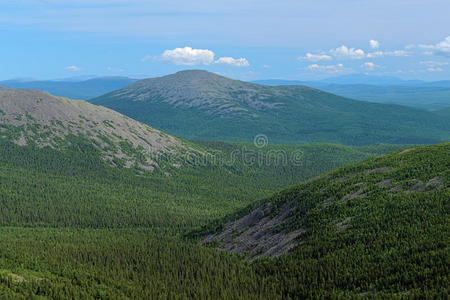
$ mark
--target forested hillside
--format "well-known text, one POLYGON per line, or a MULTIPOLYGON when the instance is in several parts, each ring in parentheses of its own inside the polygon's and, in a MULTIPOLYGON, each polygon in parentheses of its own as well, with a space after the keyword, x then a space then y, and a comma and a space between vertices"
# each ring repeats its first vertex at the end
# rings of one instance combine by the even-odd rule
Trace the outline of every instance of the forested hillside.
POLYGON ((215 249, 221 241, 201 245, 193 236, 226 226, 227 216, 251 209, 255 203, 274 203, 268 211, 275 217, 287 198, 298 193, 299 186, 273 196, 275 192, 333 169, 391 151, 403 146, 382 144, 358 147, 329 144, 290 146, 264 144, 183 141, 101 107, 35 92, 12 90, 0 93, 0 241, 0 298, 11 299, 47 298, 56 299, 98 298, 115 299, 187 298, 242 299, 268 298, 273 299, 367 295, 390 295, 445 296, 448 280, 442 253, 447 251, 446 236, 445 213, 448 208, 448 144, 404 150, 335 171, 300 187, 310 186, 310 199, 295 202, 288 217, 278 226, 279 235, 300 230, 301 234, 290 240, 293 251, 274 260, 269 259, 247 260, 251 253, 233 254, 215 249), (121 151, 140 162, 141 156, 135 151, 166 151, 167 142, 173 143, 166 155, 155 156, 154 170, 105 158, 109 154, 121 151), (384 190, 376 184, 390 179, 393 187, 401 186, 402 190, 382 192, 379 200, 372 191, 384 190), (357 195, 344 200, 323 204, 319 188, 328 196, 357 195), (123 141, 136 141, 135 137, 145 137, 146 147, 127 148, 123 141), (391 258, 396 260, 395 268, 408 271, 405 278, 386 267, 391 258), (352 191, 362 178, 367 184, 362 193, 352 191), (389 178, 378 178, 385 173, 370 170, 389 166, 389 178), (380 261, 383 268, 371 275, 372 261, 380 261), (109 137, 110 142, 103 144, 95 142, 100 134, 109 137), (374 220, 393 225, 391 229, 374 226, 374 220), (383 249, 379 254, 364 248, 365 244, 383 249), (336 228, 344 229, 341 235, 336 235, 336 228), (354 173, 355 178, 339 179, 354 173), (398 243, 405 244, 404 250, 399 250, 398 243), (365 206, 358 201, 372 200, 365 206), (413 234, 418 244, 410 242, 413 234), (357 269, 352 261, 361 262, 357 269), (425 262, 430 271, 422 270, 425 262))
POLYGON ((273 280, 284 283, 282 289, 289 295, 316 295, 334 290, 345 290, 364 295, 382 297, 382 293, 393 293, 399 295, 447 295, 449 283, 449 248, 450 228, 448 223, 450 208, 450 142, 432 146, 409 148, 338 169, 279 193, 218 222, 213 223, 196 233, 200 236, 207 234, 203 242, 234 253, 240 253, 250 258, 269 256, 280 258, 265 261, 264 267, 273 271, 273 280), (296 285, 289 284, 293 278, 298 279, 296 285))
MULTIPOLYGON (((397 153, 338 170, 306 184, 312 187, 311 193, 328 185, 331 179, 345 177, 349 172, 364 173, 374 168, 408 166, 388 173, 376 172, 347 179, 350 186, 340 191, 347 183, 337 180, 324 192, 344 197, 352 191, 352 184, 361 177, 369 183, 384 181, 389 174, 394 186, 401 185, 404 191, 384 199, 391 187, 378 199, 372 195, 323 206, 321 198, 307 200, 291 212, 300 213, 306 211, 306 219, 291 218, 280 230, 290 230, 306 224, 310 227, 292 253, 273 260, 250 260, 196 244, 196 240, 182 238, 196 227, 203 226, 245 207, 257 199, 280 199, 274 204, 281 206, 290 195, 295 195, 300 188, 293 188, 272 198, 270 194, 283 186, 283 178, 308 178, 319 173, 293 168, 283 174, 283 168, 245 167, 239 159, 234 166, 226 169, 210 166, 180 169, 170 177, 155 172, 143 177, 129 169, 112 167, 100 159, 100 155, 94 147, 80 153, 77 144, 65 151, 17 145, 3 141, 1 145, 0 176, 0 200, 2 204, 0 235, 4 246, 0 248, 0 295, 4 298, 25 298, 31 295, 47 296, 51 298, 151 298, 156 296, 202 298, 277 298, 334 295, 349 297, 363 292, 369 295, 400 295, 407 290, 410 295, 443 295, 447 292, 441 288, 449 282, 442 258, 447 253, 445 215, 448 210, 448 144, 397 153), (385 265, 396 260, 395 269, 410 270, 397 288, 392 284, 401 276, 393 270, 384 282, 377 280, 392 268, 381 268, 373 276, 370 262, 379 261, 385 265), (413 177, 424 183, 426 191, 409 193, 413 177), (368 250, 361 243, 384 248, 379 254, 369 251, 367 260, 360 252, 368 250), (377 199, 373 205, 362 207, 360 202, 377 199), (422 270, 425 263, 430 267, 429 273, 422 270), (410 240, 411 235, 415 235, 416 247, 410 240), (379 220, 378 227, 373 227, 373 220, 379 220), (398 243, 409 247, 399 250, 398 243), (436 176, 432 186, 425 186, 436 176), (419 254, 417 247, 426 247, 419 254)), ((307 159, 317 158, 306 167, 328 170, 337 158, 349 153, 349 161, 364 158, 363 150, 331 145, 310 145, 301 149, 307 159)), ((209 149, 221 151, 225 157, 244 144, 210 144, 209 149)), ((372 153, 386 151, 389 146, 370 147, 372 153)), ((369 190, 379 187, 368 185, 369 190)))
POLYGON ((95 104, 106 106, 128 116, 174 135, 189 139, 223 141, 250 142, 259 134, 265 134, 271 143, 292 144, 319 142, 336 143, 350 145, 366 145, 378 143, 413 144, 427 144, 447 141, 450 137, 450 119, 422 110, 395 105, 372 103, 352 100, 304 86, 266 86, 230 79, 201 70, 190 70, 162 77, 141 80, 124 88, 91 100, 95 104))

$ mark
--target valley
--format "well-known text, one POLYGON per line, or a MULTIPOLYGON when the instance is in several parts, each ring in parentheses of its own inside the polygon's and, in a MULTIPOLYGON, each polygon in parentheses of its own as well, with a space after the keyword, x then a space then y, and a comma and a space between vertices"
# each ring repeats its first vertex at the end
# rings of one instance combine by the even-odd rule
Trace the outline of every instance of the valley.
MULTIPOLYGON (((190 121, 184 113, 201 118, 200 112, 210 119, 241 130, 228 132, 202 125, 210 133, 192 136, 187 130, 177 137, 107 108, 82 101, 53 96, 42 91, 6 89, 0 90, 0 240, 0 297, 7 299, 48 298, 55 299, 141 299, 164 298, 263 299, 354 297, 400 297, 405 294, 418 297, 441 297, 447 293, 448 273, 444 266, 448 247, 444 241, 448 236, 450 144, 442 143, 431 146, 411 146, 411 142, 426 143, 432 136, 402 139, 395 138, 396 144, 384 135, 368 135, 368 139, 343 145, 334 142, 347 138, 341 132, 326 142, 307 143, 307 134, 298 142, 276 143, 281 135, 262 135, 252 143, 254 120, 272 123, 272 110, 287 113, 282 106, 295 102, 294 98, 280 103, 261 98, 260 86, 246 84, 227 86, 221 76, 207 82, 195 77, 193 83, 208 86, 206 94, 198 93, 198 87, 185 94, 192 98, 177 98, 171 81, 151 95, 161 97, 168 91, 166 107, 183 107, 179 115, 171 110, 166 112, 172 125, 187 129, 190 121)), ((309 106, 315 106, 325 93, 304 87, 294 88, 309 106)), ((445 139, 446 117, 434 119, 435 139, 445 139)), ((349 100, 333 96, 311 111, 346 104, 349 100)), ((128 95, 120 89, 114 95, 124 93, 152 111, 155 107, 137 94, 128 95)), ((431 118, 434 114, 393 106, 394 111, 413 112, 415 117, 431 118)), ((284 99, 286 91, 279 90, 274 98, 284 99)), ((309 123, 317 127, 318 120, 311 117, 309 123)), ((212 75, 205 72, 200 74, 210 80, 212 75)), ((180 90, 184 91, 192 84, 186 83, 180 90)))

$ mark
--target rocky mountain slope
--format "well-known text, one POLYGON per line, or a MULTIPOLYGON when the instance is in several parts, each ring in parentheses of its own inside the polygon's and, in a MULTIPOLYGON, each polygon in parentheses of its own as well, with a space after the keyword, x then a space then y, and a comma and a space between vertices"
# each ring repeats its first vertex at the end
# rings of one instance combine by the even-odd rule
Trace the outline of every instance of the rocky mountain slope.
MULTIPOLYGON (((307 245, 317 246, 314 241, 320 240, 326 243, 337 242, 336 248, 363 249, 369 253, 384 243, 387 237, 397 238, 376 255, 399 250, 403 247, 409 247, 417 241, 432 239, 433 235, 440 231, 439 236, 445 232, 448 240, 450 193, 450 142, 431 146, 409 148, 371 159, 361 163, 341 168, 284 191, 249 208, 212 226, 213 230, 207 237, 203 239, 203 243, 216 243, 219 249, 244 254, 248 257, 275 256, 288 252, 296 248, 298 253, 307 245)), ((433 244, 439 240, 433 240, 428 246, 429 251, 437 251, 436 247, 447 246, 433 244)), ((415 249, 410 256, 424 254, 415 249)), ((333 247, 329 246, 328 252, 332 253, 333 247)))
MULTIPOLYGON (((257 117, 257 112, 272 109, 283 104, 275 102, 272 89, 240 81, 231 80, 205 71, 195 70, 189 71, 179 72, 175 74, 158 78, 152 78, 139 81, 112 94, 115 97, 138 102, 143 101, 157 102, 160 101, 175 107, 186 108, 197 108, 209 115, 225 117, 242 116, 253 117, 257 117)), ((282 96, 281 90, 279 95, 275 92, 275 96, 282 96)))
POLYGON ((382 142, 387 143, 432 143, 447 140, 450 136, 450 121, 435 114, 401 106, 370 103, 351 100, 304 86, 266 86, 233 80, 206 71, 195 70, 179 72, 165 77, 142 80, 121 89, 92 100, 92 103, 105 106, 138 120, 175 135, 190 139, 205 140, 250 141, 258 134, 264 134, 273 143, 331 142, 352 145, 364 145, 382 142))
MULTIPOLYGON (((144 170, 152 170, 159 165, 161 156, 168 155, 176 161, 177 156, 182 162, 182 154, 190 151, 198 153, 198 150, 178 139, 106 108, 93 105, 83 101, 76 101, 65 98, 55 97, 43 92, 27 90, 11 90, 0 90, 0 138, 12 140, 16 145, 34 145, 40 148, 49 147, 56 149, 63 149, 69 146, 72 138, 79 138, 92 145, 101 153, 102 158, 114 165, 129 168, 134 167, 144 170)), ((174 162, 174 166, 179 167, 179 162, 174 162)))

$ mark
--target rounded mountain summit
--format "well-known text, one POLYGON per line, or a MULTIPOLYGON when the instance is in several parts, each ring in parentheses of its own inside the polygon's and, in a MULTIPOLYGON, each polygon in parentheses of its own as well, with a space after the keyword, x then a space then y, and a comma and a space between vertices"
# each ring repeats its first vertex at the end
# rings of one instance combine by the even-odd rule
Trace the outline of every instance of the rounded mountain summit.
POLYGON ((267 86, 235 80, 202 70, 187 70, 163 77, 140 80, 130 85, 92 100, 92 103, 105 106, 128 116, 174 135, 193 140, 215 140, 249 142, 258 134, 265 134, 271 143, 295 144, 315 142, 330 142, 351 145, 364 145, 376 143, 415 144, 435 143, 448 140, 450 136, 450 120, 434 113, 396 105, 372 103, 353 100, 301 85, 283 86, 267 86))

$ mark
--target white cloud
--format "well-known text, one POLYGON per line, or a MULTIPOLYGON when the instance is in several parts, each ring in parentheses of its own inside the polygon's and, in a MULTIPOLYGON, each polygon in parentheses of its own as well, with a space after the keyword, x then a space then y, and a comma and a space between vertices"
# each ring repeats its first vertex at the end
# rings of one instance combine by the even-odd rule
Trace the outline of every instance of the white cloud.
POLYGON ((398 57, 407 56, 409 55, 408 52, 407 52, 403 50, 393 50, 395 51, 391 51, 385 52, 386 57, 387 56, 394 56, 398 57))
MULTIPOLYGON (((246 67, 250 66, 249 61, 245 58, 221 57, 215 60, 215 54, 213 51, 206 49, 196 49, 189 47, 182 48, 176 48, 172 50, 166 50, 161 54, 159 58, 164 61, 177 65, 185 65, 189 66, 200 65, 223 64, 239 67, 246 67)), ((141 60, 144 61, 154 58, 151 56, 147 56, 141 60)))
POLYGON ((373 49, 377 49, 381 46, 380 45, 379 41, 374 40, 370 40, 369 43, 371 48, 373 49))
POLYGON ((427 69, 427 71, 432 72, 441 72, 444 70, 440 67, 431 67, 427 69))
POLYGON ((366 62, 362 65, 361 66, 362 68, 368 71, 371 71, 376 70, 374 69, 381 67, 377 65, 372 62, 366 62))
POLYGON ((419 48, 424 49, 430 50, 436 55, 440 55, 448 57, 450 57, 450 36, 448 36, 442 41, 435 45, 419 45, 419 48))
POLYGON ((263 65, 263 68, 267 69, 272 67, 269 65, 263 65))
POLYGON ((239 58, 237 59, 230 57, 221 57, 214 62, 217 64, 225 64, 238 67, 246 67, 250 66, 250 65, 247 59, 243 58, 239 58))
POLYGON ((439 43, 435 46, 436 52, 438 54, 443 55, 449 57, 450 57, 450 36, 448 36, 445 40, 439 43))
POLYGON ((332 57, 328 55, 324 54, 317 54, 307 53, 306 56, 301 58, 312 62, 316 62, 324 60, 328 61, 333 59, 332 58, 332 57))
POLYGON ((325 66, 316 64, 312 64, 307 67, 308 70, 313 71, 329 73, 338 73, 343 71, 344 70, 344 66, 343 64, 331 65, 327 65, 325 66))
POLYGON ((372 52, 367 54, 367 58, 373 58, 386 56, 401 57, 407 56, 410 54, 406 51, 402 50, 396 50, 392 51, 380 51, 372 52))
POLYGON ((74 65, 66 67, 66 69, 74 72, 77 72, 81 70, 82 69, 77 66, 74 65))
POLYGON ((161 56, 161 59, 169 62, 176 65, 186 65, 190 66, 202 64, 204 65, 208 65, 214 62, 214 54, 211 50, 205 49, 194 49, 190 47, 185 47, 183 48, 176 48, 172 50, 165 50, 161 56))
POLYGON ((449 63, 448 62, 436 61, 421 61, 420 64, 423 65, 431 67, 440 67, 449 65, 449 63))
POLYGON ((384 56, 384 52, 382 51, 375 51, 377 52, 368 53, 367 56, 369 58, 381 57, 384 56))
POLYGON ((423 65, 427 67, 427 71, 432 72, 442 72, 444 71, 443 67, 449 65, 449 63, 448 62, 436 61, 421 61, 420 64, 423 65))
POLYGON ((365 57, 365 52, 361 49, 349 48, 343 45, 342 46, 330 51, 330 53, 334 56, 339 59, 361 59, 365 57))

